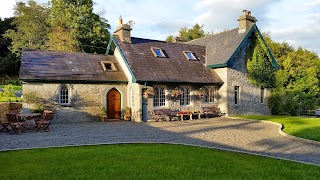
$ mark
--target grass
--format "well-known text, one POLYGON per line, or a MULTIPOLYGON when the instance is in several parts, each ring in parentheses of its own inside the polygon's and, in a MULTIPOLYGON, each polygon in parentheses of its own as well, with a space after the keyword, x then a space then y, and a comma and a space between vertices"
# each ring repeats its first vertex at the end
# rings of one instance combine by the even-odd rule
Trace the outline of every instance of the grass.
POLYGON ((109 145, 55 148, 26 150, 0 152, 0 161, 2 162, 0 179, 106 179, 318 179, 320 176, 320 167, 316 166, 264 157, 236 153, 197 147, 177 145, 153 144, 124 144, 120 145, 109 145))
POLYGON ((20 102, 22 101, 22 98, 18 97, 0 97, 0 102, 9 102, 7 101, 13 102, 17 102, 15 101, 20 102))
MULTIPOLYGON (((0 102, 10 102, 8 101, 13 102, 20 102, 23 100, 19 97, 13 96, 9 97, 0 97, 0 102)), ((13 89, 17 91, 21 91, 22 90, 22 86, 13 86, 13 89)), ((0 88, 4 88, 6 86, 4 85, 0 85, 0 88)))
MULTIPOLYGON (((22 86, 13 86, 14 91, 15 90, 17 90, 21 91, 22 90, 22 86)), ((0 85, 0 88, 4 88, 6 86, 4 85, 0 85)))
POLYGON ((239 116, 239 117, 247 119, 264 120, 280 123, 284 125, 284 132, 285 132, 291 135, 304 138, 313 140, 318 141, 320 142, 320 118, 299 117, 287 116, 239 116))

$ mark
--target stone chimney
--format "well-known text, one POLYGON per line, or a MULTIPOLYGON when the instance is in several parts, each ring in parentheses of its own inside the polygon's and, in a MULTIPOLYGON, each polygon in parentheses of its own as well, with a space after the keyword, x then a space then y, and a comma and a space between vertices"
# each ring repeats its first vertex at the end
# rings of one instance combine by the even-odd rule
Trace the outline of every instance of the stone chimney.
POLYGON ((172 42, 173 43, 180 43, 180 44, 185 42, 185 40, 182 36, 181 38, 181 35, 177 35, 179 36, 173 37, 172 42))
POLYGON ((249 25, 255 23, 257 21, 255 17, 251 16, 251 11, 243 10, 243 15, 239 16, 238 20, 239 22, 239 33, 243 33, 246 32, 247 29, 249 25))
POLYGON ((126 42, 131 43, 131 32, 130 32, 132 29, 130 24, 123 24, 123 21, 121 16, 120 15, 118 23, 119 21, 119 23, 115 31, 114 30, 114 34, 118 36, 122 42, 126 42))

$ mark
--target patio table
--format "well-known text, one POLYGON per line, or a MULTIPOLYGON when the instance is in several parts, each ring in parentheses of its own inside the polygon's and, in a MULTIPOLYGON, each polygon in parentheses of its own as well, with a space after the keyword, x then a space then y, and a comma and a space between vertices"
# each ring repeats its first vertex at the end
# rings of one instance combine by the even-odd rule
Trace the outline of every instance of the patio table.
POLYGON ((39 113, 28 113, 24 114, 17 114, 17 116, 21 117, 21 119, 25 121, 25 126, 34 127, 36 126, 36 121, 37 117, 41 116, 41 114, 39 113))

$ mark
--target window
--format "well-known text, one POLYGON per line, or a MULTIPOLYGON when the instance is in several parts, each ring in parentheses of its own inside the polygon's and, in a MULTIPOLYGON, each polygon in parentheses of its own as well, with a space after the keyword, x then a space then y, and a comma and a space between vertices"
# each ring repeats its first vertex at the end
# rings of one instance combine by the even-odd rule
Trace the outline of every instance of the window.
POLYGON ((216 88, 214 87, 207 87, 205 88, 205 92, 206 96, 205 94, 204 102, 213 102, 217 101, 215 99, 216 88))
POLYGON ((188 60, 197 60, 197 59, 192 52, 188 51, 183 51, 183 52, 185 56, 188 60))
POLYGON ((234 92, 235 102, 234 100, 236 106, 237 105, 239 104, 239 86, 235 86, 234 88, 234 92))
POLYGON ((155 93, 154 97, 153 101, 154 99, 153 103, 154 107, 158 107, 165 106, 165 99, 166 101, 165 94, 165 88, 163 87, 154 87, 154 93, 155 93))
POLYGON ((162 50, 159 48, 151 47, 151 50, 154 56, 157 57, 165 58, 166 57, 162 50))
POLYGON ((265 94, 265 90, 266 89, 262 88, 260 90, 261 99, 259 100, 261 100, 261 104, 265 103, 264 102, 265 94))
POLYGON ((133 87, 131 87, 129 91, 130 100, 129 105, 129 107, 133 107, 134 105, 134 94, 133 87))
POLYGON ((59 104, 65 105, 70 103, 69 98, 70 98, 69 91, 68 87, 64 85, 63 86, 62 85, 60 89, 59 100, 59 104))
POLYGON ((105 61, 101 61, 102 66, 105 72, 106 71, 116 71, 116 69, 113 63, 111 62, 105 61))
POLYGON ((190 105, 190 88, 188 87, 182 87, 180 90, 182 91, 182 95, 180 97, 180 105, 190 105))

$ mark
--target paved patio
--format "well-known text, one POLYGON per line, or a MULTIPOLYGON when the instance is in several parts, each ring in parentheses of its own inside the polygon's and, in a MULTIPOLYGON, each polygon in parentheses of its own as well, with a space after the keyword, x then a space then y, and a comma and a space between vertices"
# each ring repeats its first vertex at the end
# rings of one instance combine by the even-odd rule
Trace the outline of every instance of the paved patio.
POLYGON ((311 143, 286 137, 279 133, 279 126, 274 124, 257 121, 238 119, 233 119, 223 117, 219 118, 206 119, 178 122, 162 122, 142 123, 126 122, 122 121, 118 122, 95 122, 83 123, 51 124, 51 132, 37 132, 33 130, 29 130, 25 133, 17 135, 11 135, 5 132, 0 132, 0 151, 15 149, 61 146, 75 145, 98 144, 159 142, 176 143, 186 144, 238 151, 263 155, 315 164, 320 165, 320 143, 311 143))

